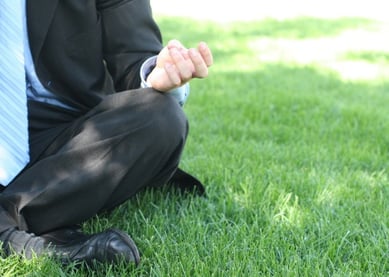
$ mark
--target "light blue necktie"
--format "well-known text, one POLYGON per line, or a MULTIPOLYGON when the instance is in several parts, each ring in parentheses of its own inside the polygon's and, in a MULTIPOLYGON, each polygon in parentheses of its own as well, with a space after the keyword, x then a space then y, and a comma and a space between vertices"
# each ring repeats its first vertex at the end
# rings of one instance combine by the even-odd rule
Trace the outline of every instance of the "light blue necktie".
POLYGON ((24 67, 23 44, 24 39, 23 34, 23 2, 19 0, 1 0, 0 3, 0 184, 4 186, 8 185, 26 165, 29 161, 28 127, 26 89, 26 84, 24 67))

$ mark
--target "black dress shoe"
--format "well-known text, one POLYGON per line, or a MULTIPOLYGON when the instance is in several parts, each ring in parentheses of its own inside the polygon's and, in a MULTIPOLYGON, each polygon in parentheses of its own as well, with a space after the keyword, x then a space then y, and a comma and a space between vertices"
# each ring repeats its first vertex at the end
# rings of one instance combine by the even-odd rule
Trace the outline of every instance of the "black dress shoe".
POLYGON ((77 230, 69 228, 58 230, 39 236, 14 229, 8 230, 0 235, 0 240, 3 241, 3 248, 6 255, 14 253, 30 258, 34 255, 39 256, 44 254, 53 257, 58 258, 62 263, 67 264, 70 262, 84 262, 89 265, 92 265, 94 261, 113 263, 121 259, 127 262, 134 262, 137 266, 140 261, 140 256, 137 247, 131 238, 125 233, 119 230, 111 229, 101 233, 90 235, 84 234, 77 230))

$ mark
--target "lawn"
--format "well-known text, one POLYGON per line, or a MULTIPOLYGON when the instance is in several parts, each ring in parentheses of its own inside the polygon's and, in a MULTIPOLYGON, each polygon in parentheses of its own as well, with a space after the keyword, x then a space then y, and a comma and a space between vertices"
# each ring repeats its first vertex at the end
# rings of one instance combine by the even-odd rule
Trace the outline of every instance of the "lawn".
POLYGON ((93 270, 75 265, 64 267, 46 258, 22 261, 16 258, 0 259, 0 276, 359 276, 389 276, 389 78, 389 48, 365 49, 347 38, 355 32, 366 35, 380 33, 380 22, 359 18, 320 19, 306 17, 279 21, 270 19, 250 22, 220 23, 162 16, 157 18, 166 41, 175 37, 190 46, 201 40, 206 40, 214 51, 215 63, 207 80, 193 80, 191 97, 185 107, 191 126, 190 136, 183 156, 182 167, 202 179, 207 187, 207 197, 181 196, 175 191, 147 190, 123 205, 111 214, 97 217, 84 224, 86 232, 100 231, 110 227, 118 227, 130 233, 142 252, 142 262, 139 268, 128 265, 99 265, 93 270))

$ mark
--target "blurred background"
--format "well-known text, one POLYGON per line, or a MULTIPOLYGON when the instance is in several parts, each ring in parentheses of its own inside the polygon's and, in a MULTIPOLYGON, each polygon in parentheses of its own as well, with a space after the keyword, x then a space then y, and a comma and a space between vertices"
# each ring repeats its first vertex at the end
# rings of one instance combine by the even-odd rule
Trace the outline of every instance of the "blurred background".
MULTIPOLYGON (((279 35, 275 38, 269 29, 269 36, 264 36, 261 32, 262 26, 258 26, 258 37, 248 42, 250 48, 256 51, 256 58, 258 62, 296 62, 302 64, 315 64, 338 72, 343 79, 372 79, 389 77, 388 59, 389 45, 389 19, 382 0, 360 1, 342 0, 344 1, 292 0, 258 1, 246 0, 235 1, 207 0, 190 1, 186 0, 151 0, 153 10, 157 18, 165 16, 178 17, 200 21, 211 21, 223 25, 245 21, 257 22, 272 19, 278 21, 280 26, 293 25, 302 32, 306 32, 307 25, 312 25, 308 32, 315 28, 321 29, 324 33, 313 37, 311 33, 302 34, 298 37, 283 36, 279 35), (325 34, 326 29, 332 30, 331 26, 350 23, 353 19, 362 23, 364 18, 368 24, 357 24, 346 26, 334 36, 334 33, 325 34), (347 18, 348 22, 335 22, 342 18, 347 18), (304 18, 315 18, 315 21, 307 20, 303 22, 304 18), (296 23, 295 19, 299 19, 301 29, 296 23)), ((278 32, 276 26, 273 25, 274 32, 278 32)), ((195 25, 192 30, 197 30, 195 25)))
POLYGON ((199 19, 215 20, 221 22, 236 20, 258 20, 270 17, 273 18, 282 19, 300 16, 309 16, 327 18, 332 18, 348 16, 356 17, 365 17, 384 21, 389 19, 384 7, 384 1, 380 0, 372 0, 368 1, 356 0, 341 0, 343 1, 331 0, 326 1, 318 0, 277 0, 271 1, 255 0, 226 1, 218 0, 199 0, 195 1, 183 0, 151 0, 152 7, 157 14, 181 16, 199 19))

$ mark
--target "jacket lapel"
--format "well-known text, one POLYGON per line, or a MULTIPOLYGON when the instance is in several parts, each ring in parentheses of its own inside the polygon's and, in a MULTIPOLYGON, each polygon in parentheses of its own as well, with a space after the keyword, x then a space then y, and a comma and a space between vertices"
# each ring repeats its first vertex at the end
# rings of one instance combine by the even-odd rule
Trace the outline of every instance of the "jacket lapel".
POLYGON ((56 8, 58 4, 58 0, 26 0, 27 19, 27 23, 29 36, 29 42, 32 55, 34 61, 36 61, 38 57, 42 47, 45 39, 56 8))

